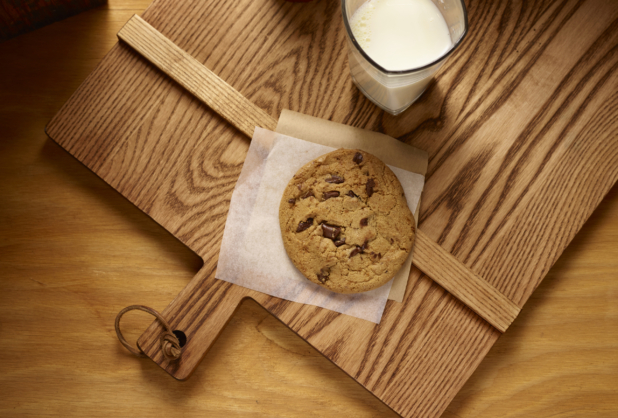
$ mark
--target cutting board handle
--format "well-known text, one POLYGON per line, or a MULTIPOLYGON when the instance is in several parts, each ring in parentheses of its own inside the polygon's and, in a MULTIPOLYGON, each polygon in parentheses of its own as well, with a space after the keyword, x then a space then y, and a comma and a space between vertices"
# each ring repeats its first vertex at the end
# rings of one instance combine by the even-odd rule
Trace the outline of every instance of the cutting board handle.
MULTIPOLYGON (((277 121, 184 51, 135 14, 125 25, 118 34, 120 38, 150 62, 219 114, 248 137, 252 137, 255 125, 271 130, 276 130, 277 121)), ((471 270, 419 229, 416 236, 413 264, 458 299, 501 332, 506 330, 519 313, 520 308, 490 284, 471 270)), ((215 317, 199 322, 199 326, 213 328, 207 333, 216 336, 247 292, 235 290, 239 286, 233 286, 226 282, 215 280, 214 273, 207 277, 194 279, 170 306, 180 301, 187 303, 191 298, 192 289, 215 289, 212 297, 223 298, 233 297, 232 303, 218 304, 220 308, 210 306, 208 313, 197 313, 193 308, 168 310, 163 311, 178 316, 177 321, 181 325, 184 315, 214 315, 215 317), (227 305, 233 306, 230 311, 223 311, 227 305), (198 281, 204 287, 197 286, 198 281), (213 281, 206 284, 204 280, 213 281)), ((139 340, 140 348, 166 369, 176 369, 178 364, 167 364, 165 359, 154 350, 159 333, 159 327, 155 322, 139 340)), ((208 347, 213 340, 200 341, 208 347)), ((177 319, 165 317, 170 321, 177 319)), ((179 378, 178 374, 170 373, 179 378)))
POLYGON ((153 322, 139 338, 137 344, 142 353, 149 357, 174 377, 179 380, 186 380, 199 364, 219 335, 242 301, 247 298, 252 298, 258 301, 263 297, 260 293, 234 285, 230 283, 215 278, 216 267, 205 265, 191 281, 167 307, 161 313, 173 331, 181 331, 186 338, 186 342, 181 348, 181 356, 177 359, 169 359, 165 357, 161 349, 160 336, 166 331, 159 321, 153 322))

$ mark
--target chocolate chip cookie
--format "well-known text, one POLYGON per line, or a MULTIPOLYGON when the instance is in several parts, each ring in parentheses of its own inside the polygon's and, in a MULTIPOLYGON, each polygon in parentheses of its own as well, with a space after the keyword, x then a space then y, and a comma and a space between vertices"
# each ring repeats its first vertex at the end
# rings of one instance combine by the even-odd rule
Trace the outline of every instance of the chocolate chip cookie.
POLYGON ((294 176, 285 189, 280 206, 279 217, 284 245, 289 256, 297 268, 311 281, 335 292, 350 293, 365 292, 383 285, 389 281, 402 266, 411 250, 415 232, 413 215, 408 207, 402 187, 394 173, 378 158, 366 152, 358 150, 340 149, 315 159, 301 168, 294 176))

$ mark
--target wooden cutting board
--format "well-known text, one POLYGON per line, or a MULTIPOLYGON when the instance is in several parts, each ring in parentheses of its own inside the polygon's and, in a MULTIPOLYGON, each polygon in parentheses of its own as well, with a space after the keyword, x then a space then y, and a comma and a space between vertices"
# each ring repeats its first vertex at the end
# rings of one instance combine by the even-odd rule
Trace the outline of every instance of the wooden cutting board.
MULTIPOLYGON (((150 24, 276 119, 282 107, 352 125, 381 131, 430 152, 430 163, 419 228, 521 307, 618 176, 616 96, 617 86, 618 5, 601 2, 546 2, 531 10, 519 4, 490 2, 468 5, 471 30, 461 49, 449 60, 421 101, 396 119, 379 111, 353 87, 348 75, 344 33, 338 4, 322 0, 303 5, 278 2, 154 2, 143 16, 150 24)), ((163 313, 175 328, 184 330, 189 339, 180 362, 166 363, 156 345, 157 323, 138 342, 145 352, 175 377, 187 378, 242 298, 252 297, 383 401, 404 416, 439 416, 499 336, 499 332, 418 271, 414 271, 403 304, 389 302, 380 326, 324 310, 268 297, 213 279, 228 203, 249 144, 246 138, 124 44, 115 47, 47 127, 50 136, 204 259, 204 268, 163 313)))

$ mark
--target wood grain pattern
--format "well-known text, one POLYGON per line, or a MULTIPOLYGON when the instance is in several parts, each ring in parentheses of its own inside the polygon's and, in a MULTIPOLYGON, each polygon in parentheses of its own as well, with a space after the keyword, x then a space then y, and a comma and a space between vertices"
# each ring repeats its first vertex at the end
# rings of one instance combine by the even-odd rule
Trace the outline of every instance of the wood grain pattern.
POLYGON ((480 277, 472 272, 462 263, 453 257, 427 236, 423 231, 419 229, 415 240, 414 251, 414 265, 472 310, 500 331, 504 333, 520 312, 520 308, 480 277))
MULTIPOLYGON (((134 416, 201 417, 205 416, 306 417, 308 412, 320 417, 396 417, 395 413, 252 300, 242 303, 200 366, 187 382, 178 383, 149 360, 137 360, 124 350, 115 338, 112 325, 116 314, 123 307, 138 301, 162 310, 200 269, 201 259, 49 139, 41 129, 117 41, 116 34, 133 13, 141 12, 149 3, 143 0, 111 0, 108 8, 87 13, 0 44, 0 80, 9 80, 0 91, 0 232, 0 343, 4 359, 0 364, 0 415, 12 417, 43 416, 134 416)), ((527 302, 524 310, 496 343, 444 412, 443 418, 547 417, 612 418, 618 415, 618 359, 615 354, 618 347, 618 188, 614 186, 527 302)), ((137 314, 123 318, 123 331, 134 342, 151 320, 137 314)))
POLYGON ((119 38, 126 42, 149 61, 177 82, 247 136, 252 138, 255 125, 274 131, 278 121, 256 106, 188 54, 180 49, 137 15, 132 17, 118 34, 119 38))
MULTIPOLYGON (((249 137, 253 136, 253 128, 257 126, 272 130, 276 128, 277 121, 259 109, 209 70, 177 47, 138 16, 133 16, 118 34, 119 38, 123 40, 161 70, 222 116, 232 125, 249 137)), ((418 257, 413 258, 413 264, 501 332, 505 332, 520 311, 512 302, 435 243, 420 231, 414 247, 418 257)))
MULTIPOLYGON (((348 124, 381 131, 430 152, 430 163, 420 225, 425 233, 521 307, 616 179, 616 91, 617 7, 610 2, 592 1, 548 1, 532 6, 522 2, 477 2, 468 4, 471 27, 468 39, 447 63, 422 99, 397 119, 383 114, 354 89, 348 76, 345 43, 338 4, 312 1, 310 8, 290 3, 156 2, 142 15, 147 22, 273 117, 286 108, 348 124)), ((214 282, 216 257, 231 193, 248 144, 239 133, 124 46, 118 44, 48 126, 49 135, 202 257, 206 263, 198 280, 212 284, 211 290, 184 301, 182 293, 165 312, 173 319, 175 308, 208 309, 213 297, 223 294, 235 303, 238 292, 214 282)), ((329 312, 272 299, 254 299, 396 411, 405 416, 439 416, 494 343, 500 333, 416 270, 403 304, 388 303, 382 324, 376 327, 329 312)), ((190 343, 198 322, 188 327, 190 343)), ((143 342, 157 334, 152 326, 143 342)))

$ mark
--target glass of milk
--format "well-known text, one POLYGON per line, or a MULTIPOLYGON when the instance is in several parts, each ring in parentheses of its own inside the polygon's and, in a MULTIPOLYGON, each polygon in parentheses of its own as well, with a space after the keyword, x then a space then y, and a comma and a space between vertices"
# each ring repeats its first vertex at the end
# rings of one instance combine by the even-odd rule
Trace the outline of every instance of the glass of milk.
POLYGON ((461 43, 468 29, 467 15, 464 2, 460 0, 342 0, 342 11, 344 23, 347 32, 349 61, 352 78, 357 87, 372 101, 378 106, 391 114, 396 115, 407 109, 423 92, 445 60, 461 43))

